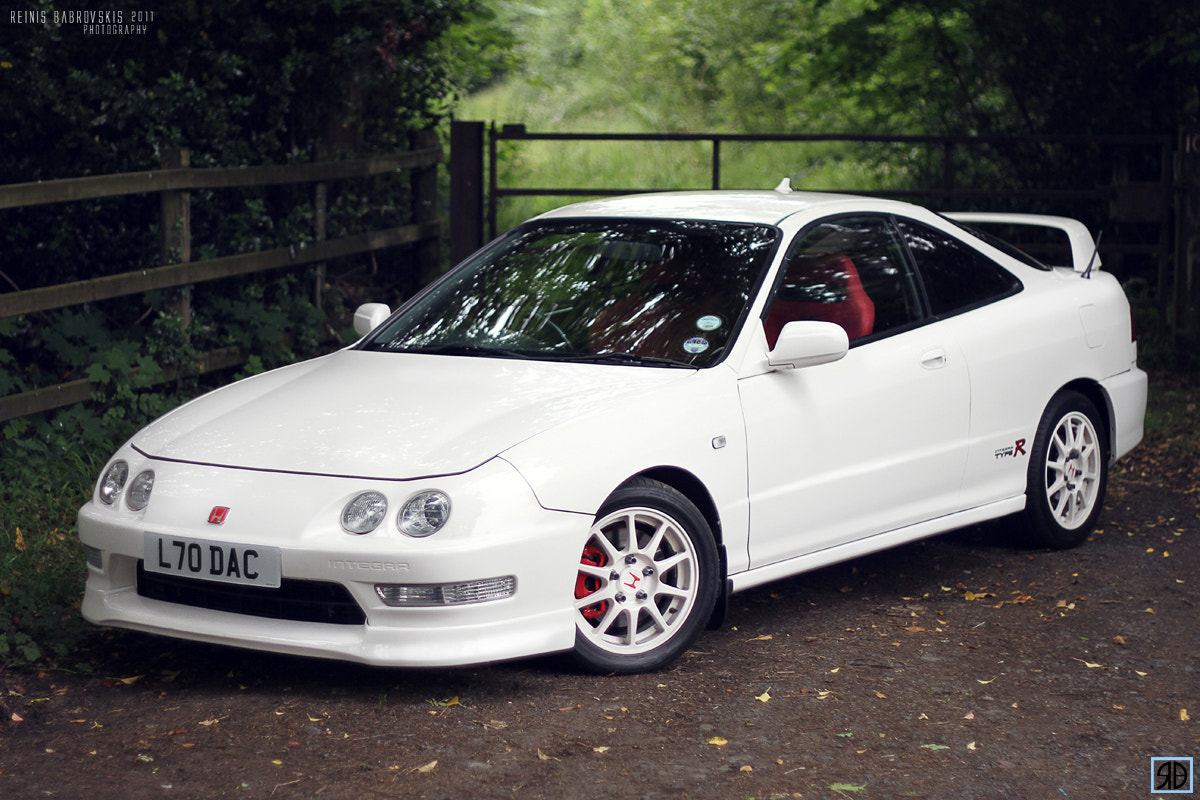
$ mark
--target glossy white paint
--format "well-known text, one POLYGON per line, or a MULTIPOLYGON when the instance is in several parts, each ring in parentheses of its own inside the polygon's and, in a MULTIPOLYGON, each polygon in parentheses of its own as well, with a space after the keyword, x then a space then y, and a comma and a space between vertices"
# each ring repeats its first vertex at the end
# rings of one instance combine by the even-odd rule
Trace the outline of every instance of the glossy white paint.
MULTIPOLYGON (((1095 270, 1088 281, 1069 269, 1042 272, 1014 261, 929 211, 884 200, 785 192, 704 192, 605 199, 552 212, 547 217, 668 217, 765 223, 778 226, 784 243, 723 363, 699 370, 375 352, 350 349, 234 384, 184 406, 134 436, 114 457, 157 472, 151 503, 141 513, 94 499, 79 512, 82 542, 103 552, 103 566, 90 568, 83 613, 91 621, 210 642, 380 664, 423 666, 476 663, 568 649, 574 644, 573 589, 581 548, 597 510, 612 491, 633 476, 649 473, 687 488, 713 519, 734 591, 1023 508, 1028 447, 1049 399, 1069 383, 1086 388, 1108 412, 1114 459, 1139 441, 1147 387, 1131 341, 1128 305, 1113 277, 1095 270), (786 242, 814 221, 849 211, 908 216, 975 247, 1019 277, 1023 291, 989 305, 863 345, 797 344, 786 332, 773 366, 761 320, 786 242), (345 585, 368 618, 365 626, 288 622, 186 607, 141 598, 133 585, 145 531, 281 549, 284 577, 345 585), (374 584, 463 581, 515 575, 518 589, 511 599, 445 608, 389 608, 376 596, 374 584), (393 516, 411 495, 430 488, 446 492, 454 503, 447 528, 423 540, 396 531, 393 516), (389 514, 381 528, 362 536, 347 535, 338 524, 342 507, 367 489, 387 497, 389 514), (220 527, 206 521, 215 505, 231 509, 220 527)), ((793 324, 797 338, 829 339, 828 323, 793 324)), ((379 307, 363 309, 359 333, 382 322, 379 307)))

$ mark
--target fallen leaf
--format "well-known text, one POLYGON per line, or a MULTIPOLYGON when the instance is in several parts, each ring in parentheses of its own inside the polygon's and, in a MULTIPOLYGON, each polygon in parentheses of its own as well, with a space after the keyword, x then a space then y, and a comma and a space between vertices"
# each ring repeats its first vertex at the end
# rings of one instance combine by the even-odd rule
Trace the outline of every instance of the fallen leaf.
POLYGON ((1187 722, 1191 720, 1189 713, 1186 709, 1180 709, 1179 716, 1181 721, 1187 722))
MULTIPOLYGON (((438 766, 438 760, 434 760, 426 764, 412 769, 411 772, 415 772, 421 774, 427 774, 431 772, 438 766)), ((538 754, 541 755, 540 749, 538 754)))
POLYGON ((923 632, 927 629, 919 626, 914 625, 904 628, 906 631, 914 633, 923 632))
POLYGON ((746 641, 768 641, 773 640, 773 635, 760 635, 746 641))
POLYGON ((969 711, 966 715, 964 715, 963 719, 970 720, 971 720, 975 719, 975 715, 973 711, 969 711))
POLYGON ((610 750, 610 746, 598 746, 592 748, 594 752, 599 753, 604 753, 610 750))
POLYGON ((722 737, 718 736, 713 736, 707 743, 718 747, 722 747, 728 744, 728 740, 722 737))
POLYGON ((739 768, 739 772, 748 773, 753 772, 753 767, 749 765, 744 765, 739 768))
POLYGON ((997 679, 994 677, 993 679, 987 680, 976 679, 978 683, 984 685, 988 685, 994 682, 997 679))
POLYGON ((219 723, 220 719, 218 718, 212 718, 212 719, 201 721, 198 724, 202 726, 211 726, 219 723))
POLYGON ((866 788, 867 784, 857 785, 842 783, 832 783, 827 785, 827 788, 836 792, 858 792, 862 791, 866 788))
POLYGON ((283 764, 282 760, 276 759, 271 761, 272 764, 278 766, 283 764))
POLYGON ((971 751, 975 751, 977 748, 976 742, 973 741, 967 744, 967 749, 971 751))
POLYGON ((768 702, 771 698, 769 691, 765 691, 761 695, 755 696, 755 700, 764 703, 768 702))
POLYGON ((562 760, 555 757, 548 756, 541 751, 540 748, 537 751, 537 755, 540 761, 549 761, 551 760, 558 761, 562 760))
POLYGON ((948 746, 936 744, 926 744, 921 746, 921 748, 933 750, 937 751, 950 749, 948 746))
POLYGON ((877 691, 875 691, 875 695, 880 699, 887 699, 887 697, 884 693, 877 691))
POLYGON ((1085 661, 1085 660, 1077 658, 1072 659, 1083 663, 1088 669, 1104 668, 1104 665, 1098 663, 1085 661))
POLYGON ((16 712, 12 712, 10 719, 14 722, 23 722, 24 718, 16 712))

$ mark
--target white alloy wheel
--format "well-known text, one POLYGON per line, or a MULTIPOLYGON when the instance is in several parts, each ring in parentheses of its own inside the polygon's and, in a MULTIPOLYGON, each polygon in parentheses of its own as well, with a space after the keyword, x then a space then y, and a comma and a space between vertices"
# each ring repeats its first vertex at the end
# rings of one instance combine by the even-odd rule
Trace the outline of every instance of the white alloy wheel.
POLYGON ((1084 541, 1091 532, 1101 511, 1106 489, 1108 458, 1105 431, 1099 424, 1100 417, 1093 403, 1077 391, 1065 391, 1051 401, 1039 426, 1030 458, 1025 517, 1038 544, 1054 548, 1072 547, 1084 541))
POLYGON ((1059 421, 1052 435, 1046 458, 1046 492, 1048 504, 1059 525, 1068 530, 1075 530, 1085 523, 1096 505, 1102 470, 1102 453, 1097 432, 1090 418, 1078 412, 1070 412, 1059 421))
POLYGON ((716 598, 716 550, 709 528, 702 515, 685 497, 664 484, 642 479, 614 493, 591 528, 583 548, 575 584, 576 656, 588 668, 604 672, 638 672, 660 668, 683 652, 702 631, 711 614, 716 598))

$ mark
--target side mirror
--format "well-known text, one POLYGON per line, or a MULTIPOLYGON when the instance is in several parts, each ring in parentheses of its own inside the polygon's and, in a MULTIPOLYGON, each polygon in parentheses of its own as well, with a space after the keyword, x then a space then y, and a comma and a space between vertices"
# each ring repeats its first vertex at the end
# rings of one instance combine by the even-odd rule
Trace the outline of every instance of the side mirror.
POLYGON ((354 314, 353 327, 358 336, 364 336, 384 322, 392 314, 389 305, 378 303, 368 303, 359 306, 354 314))
POLYGON ((834 323, 819 321, 792 321, 784 326, 773 349, 768 354, 768 364, 776 370, 806 367, 837 361, 847 354, 849 345, 848 336, 844 328, 834 323))

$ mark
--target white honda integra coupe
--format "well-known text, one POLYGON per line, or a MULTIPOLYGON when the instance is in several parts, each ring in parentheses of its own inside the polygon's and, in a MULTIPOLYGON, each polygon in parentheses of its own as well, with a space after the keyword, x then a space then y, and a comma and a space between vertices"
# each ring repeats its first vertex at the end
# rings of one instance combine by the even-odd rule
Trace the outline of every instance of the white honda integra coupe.
POLYGON ((1147 391, 1127 301, 1117 281, 1100 267, 1091 234, 1076 220, 1025 215, 941 215, 908 204, 871 198, 795 192, 685 192, 615 198, 577 204, 537 217, 496 240, 397 310, 370 303, 356 312, 357 343, 338 352, 234 383, 182 406, 133 436, 109 461, 78 521, 89 569, 82 615, 95 623, 247 648, 397 666, 465 665, 570 650, 586 669, 635 673, 668 665, 721 617, 729 595, 749 587, 985 520, 1011 516, 1013 534, 1056 549, 1085 540, 1101 512, 1109 466, 1141 440, 1147 391), (1071 263, 1049 267, 971 226, 991 222, 1056 227, 1069 245, 1071 263))

